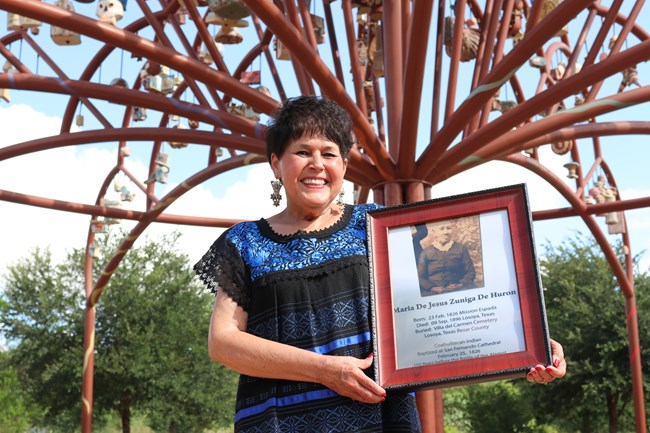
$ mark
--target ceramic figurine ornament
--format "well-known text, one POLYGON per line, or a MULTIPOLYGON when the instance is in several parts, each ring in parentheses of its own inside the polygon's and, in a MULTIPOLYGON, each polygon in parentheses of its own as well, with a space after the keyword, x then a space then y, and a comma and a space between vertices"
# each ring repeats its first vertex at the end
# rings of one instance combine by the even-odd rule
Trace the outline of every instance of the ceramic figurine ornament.
POLYGON ((367 10, 370 10, 365 8, 366 12, 362 12, 362 8, 359 8, 356 19, 357 19, 357 23, 361 26, 364 26, 368 24, 368 17, 367 10))
POLYGON ((101 260, 102 256, 100 247, 95 245, 94 243, 89 246, 89 254, 92 258, 96 259, 101 260))
MULTIPOLYGON (((542 4, 542 12, 540 17, 540 21, 544 19, 557 7, 565 0, 545 0, 542 4)), ((554 36, 565 36, 568 32, 568 25, 563 26, 554 36)))
POLYGON ((563 167, 567 168, 568 172, 569 172, 567 176, 568 178, 573 179, 578 179, 577 170, 579 166, 580 165, 576 162, 570 162, 563 165, 565 166, 563 167))
POLYGON ((261 71, 257 70, 255 71, 242 71, 240 75, 240 81, 244 84, 248 84, 259 85, 261 82, 261 71))
POLYGON ((243 40, 243 35, 237 30, 235 26, 229 25, 222 25, 219 31, 215 37, 215 41, 220 43, 227 44, 240 44, 243 40))
POLYGON ((120 77, 113 79, 110 84, 114 86, 125 88, 127 88, 129 87, 127 81, 124 79, 120 77))
POLYGON ((126 186, 121 186, 121 187, 118 192, 120 193, 120 200, 124 202, 125 201, 131 202, 133 201, 135 197, 135 193, 131 192, 126 186))
POLYGON ((274 45, 276 53, 276 59, 281 60, 290 60, 291 58, 291 54, 289 50, 276 36, 273 40, 274 40, 274 45))
POLYGON ((177 84, 175 80, 175 77, 170 75, 162 75, 162 80, 160 93, 164 95, 168 95, 173 93, 176 89, 177 88, 177 84))
POLYGON ((560 155, 564 155, 568 153, 572 148, 573 147, 572 142, 571 140, 564 140, 566 141, 556 142, 551 144, 551 150, 556 154, 560 155))
POLYGON ((94 233, 99 234, 103 234, 107 232, 105 223, 101 220, 92 220, 91 223, 91 231, 94 233))
MULTIPOLYGON (((608 233, 611 235, 618 234, 622 234, 626 232, 625 227, 625 223, 623 217, 623 211, 619 212, 612 212, 616 216, 610 216, 609 222, 606 221, 608 229, 608 233)), ((624 254, 630 253, 626 251, 624 247, 624 254)))
POLYGON ((149 184, 155 182, 166 184, 168 180, 168 174, 170 169, 169 160, 169 155, 166 153, 159 153, 157 158, 155 162, 157 166, 153 173, 150 176, 144 183, 149 184))
POLYGON ((546 67, 547 63, 545 58, 541 56, 533 56, 529 61, 529 65, 538 69, 543 69, 546 67))
POLYGON ((517 102, 513 100, 503 100, 501 101, 500 102, 500 110, 503 114, 504 113, 516 107, 517 106, 517 102))
MULTIPOLYGON (((10 91, 8 88, 4 88, 0 89, 0 99, 1 99, 8 103, 11 102, 10 91)), ((6 61, 3 66, 3 72, 5 73, 12 74, 16 72, 16 69, 12 67, 14 66, 8 61, 6 61)))
POLYGON ((258 92, 259 91, 270 98, 272 98, 272 95, 270 91, 266 86, 261 85, 257 87, 258 92))
POLYGON ((260 117, 259 113, 255 112, 249 105, 245 104, 238 104, 230 103, 227 107, 228 112, 245 118, 259 123, 260 117))
POLYGON ((116 22, 122 19, 124 15, 126 8, 126 4, 127 0, 99 0, 97 5, 96 12, 100 22, 116 25, 116 22))
POLYGON ((163 78, 159 75, 154 75, 144 78, 142 81, 143 87, 148 91, 158 93, 163 93, 163 78))
POLYGON ((11 102, 10 91, 10 90, 6 88, 2 88, 1 90, 0 88, 0 99, 1 99, 8 103, 11 102))
MULTIPOLYGON (((208 5, 208 0, 193 0, 193 2, 195 6, 203 7, 208 5)), ((185 7, 185 5, 184 0, 178 0, 179 4, 184 7, 185 7)))
POLYGON ((310 16, 314 33, 317 44, 323 44, 325 41, 325 35, 326 37, 324 18, 310 13, 310 16))
POLYGON ((199 60, 201 60, 204 64, 209 65, 213 64, 213 60, 210 54, 204 46, 202 46, 197 53, 199 60))
POLYGON ((501 111, 502 109, 501 105, 501 101, 499 100, 495 97, 493 97, 491 101, 491 111, 501 111))
POLYGON ((236 28, 241 28, 248 27, 248 21, 236 19, 225 18, 215 14, 216 18, 212 20, 212 23, 221 26, 219 31, 214 39, 216 43, 227 44, 240 44, 243 40, 243 35, 238 32, 236 28))
POLYGON ((20 15, 13 13, 7 13, 7 30, 10 31, 14 31, 23 30, 22 25, 22 18, 20 15))
POLYGON ((383 41, 382 32, 380 23, 374 24, 374 36, 371 41, 369 49, 369 53, 370 59, 375 77, 383 77, 385 74, 384 68, 383 41))
POLYGON ((142 121, 146 120, 147 116, 146 112, 146 108, 142 107, 134 107, 133 109, 132 118, 135 122, 142 121))
POLYGON ((180 6, 175 15, 179 25, 184 25, 186 22, 186 17, 188 13, 184 6, 180 6))
POLYGON ((603 194, 604 197, 606 202, 612 202, 616 201, 617 188, 611 186, 604 189, 603 194))
POLYGON ((565 62, 560 62, 557 66, 556 68, 551 69, 550 74, 551 78, 556 81, 558 81, 562 79, 563 78, 566 71, 566 66, 567 66, 565 62))
MULTIPOLYGON (((202 44, 198 52, 198 56, 201 61, 207 65, 211 65, 214 61, 210 53, 205 44, 202 44)), ((214 45, 216 48, 219 55, 223 58, 224 52, 224 44, 219 42, 214 41, 214 45)))
POLYGON ((223 18, 231 20, 240 20, 251 15, 250 9, 240 0, 208 0, 208 6, 211 11, 223 18))
POLYGON ((40 27, 42 24, 40 21, 13 13, 7 13, 7 30, 14 31, 26 30, 29 29, 33 35, 38 35, 40 32, 40 27))
POLYGON ((365 39, 357 39, 356 46, 357 44, 357 49, 359 66, 366 66, 368 62, 368 47, 365 41, 365 39))
MULTIPOLYGON (((461 45, 460 62, 466 62, 476 58, 478 53, 478 47, 480 39, 480 31, 477 20, 473 18, 469 18, 464 24, 461 35, 461 45)), ((452 46, 452 42, 455 24, 455 16, 445 16, 444 35, 444 42, 446 53, 451 57, 452 46)))
POLYGON ((213 25, 217 24, 220 19, 220 17, 216 14, 214 12, 210 11, 206 16, 204 20, 207 25, 213 25))
POLYGON ((637 87, 642 87, 642 86, 639 80, 638 74, 638 70, 636 65, 628 68, 623 71, 623 78, 618 90, 618 93, 622 92, 626 87, 630 87, 635 84, 637 87))
POLYGON ((149 76, 157 75, 161 73, 163 68, 161 64, 156 62, 151 61, 147 61, 143 67, 143 69, 140 74, 142 75, 149 76))
POLYGON ((116 200, 101 198, 100 201, 100 205, 103 206, 113 208, 121 208, 121 202, 116 200))
MULTIPOLYGON (((79 45, 81 42, 80 34, 67 29, 66 29, 52 25, 50 33, 51 39, 58 45, 66 46, 67 45, 79 45)), ((70 0, 57 0, 54 5, 70 12, 75 12, 73 4, 70 0)))
POLYGON ((523 0, 517 0, 514 5, 513 9, 508 30, 508 36, 512 38, 513 37, 517 37, 521 31, 522 27, 522 13, 524 6, 523 0))
POLYGON ((618 212, 610 212, 606 214, 606 224, 609 225, 614 225, 619 223, 618 212))
MULTIPOLYGON (((169 141, 170 146, 173 148, 177 149, 184 148, 188 146, 188 142, 179 141, 175 141, 171 140, 173 141, 169 141)), ((176 129, 187 129, 187 128, 184 123, 179 123, 172 128, 176 129)))

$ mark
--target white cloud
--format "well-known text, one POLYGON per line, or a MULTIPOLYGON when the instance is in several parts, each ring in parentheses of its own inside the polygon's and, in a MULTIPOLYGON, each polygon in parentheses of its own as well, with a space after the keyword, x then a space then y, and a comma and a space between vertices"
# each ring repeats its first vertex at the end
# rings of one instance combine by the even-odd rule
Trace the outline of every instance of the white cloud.
MULTIPOLYGON (((105 177, 116 162, 115 154, 95 147, 75 147, 69 146, 11 158, 0 162, 0 189, 53 199, 89 204, 95 203, 99 189, 105 177)), ((81 248, 85 246, 90 216, 0 201, 0 213, 2 220, 0 231, 0 273, 8 265, 26 256, 32 248, 49 246, 57 258, 61 258, 69 248, 81 248)), ((26 105, 12 105, 0 110, 0 130, 6 131, 0 138, 0 148, 37 138, 58 135, 61 119, 44 115, 26 105)), ((142 176, 146 171, 143 164, 137 164, 129 169, 142 176)))
MULTIPOLYGON (((523 183, 527 185, 530 204, 533 211, 566 206, 566 202, 556 190, 534 173, 517 165, 501 161, 493 161, 481 165, 452 177, 432 187, 432 196, 436 198, 523 183)), ((565 158, 554 154, 548 149, 540 148, 540 158, 549 169, 560 176, 563 176, 567 170, 563 168, 565 158)))
MULTIPOLYGON (((167 208, 166 213, 188 215, 215 218, 228 218, 248 220, 254 220, 272 215, 278 211, 272 204, 270 199, 271 189, 269 182, 272 178, 270 168, 265 164, 258 164, 242 171, 241 179, 229 185, 222 186, 227 189, 222 197, 216 197, 214 193, 202 185, 196 187, 186 193, 167 208)), ((216 227, 179 226, 166 224, 154 224, 149 231, 150 236, 154 237, 160 234, 174 230, 181 230, 183 234, 178 247, 187 253, 192 261, 198 260, 224 229, 216 227)))

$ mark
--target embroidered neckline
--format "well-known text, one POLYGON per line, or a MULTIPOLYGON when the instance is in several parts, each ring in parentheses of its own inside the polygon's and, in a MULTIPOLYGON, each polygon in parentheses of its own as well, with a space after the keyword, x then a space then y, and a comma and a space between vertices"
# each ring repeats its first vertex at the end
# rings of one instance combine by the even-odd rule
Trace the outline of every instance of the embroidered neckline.
POLYGON ((331 225, 318 230, 312 231, 299 230, 291 234, 285 235, 276 232, 264 217, 257 221, 257 225, 262 235, 272 240, 279 242, 285 242, 300 238, 321 238, 326 237, 338 231, 347 225, 351 219, 352 215, 350 204, 344 204, 342 215, 334 222, 331 225))

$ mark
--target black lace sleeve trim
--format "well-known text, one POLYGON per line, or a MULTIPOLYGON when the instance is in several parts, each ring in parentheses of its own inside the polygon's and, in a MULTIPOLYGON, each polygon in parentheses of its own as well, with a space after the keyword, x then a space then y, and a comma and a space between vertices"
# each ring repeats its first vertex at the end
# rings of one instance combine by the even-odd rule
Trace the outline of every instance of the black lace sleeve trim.
POLYGON ((195 264, 193 268, 197 275, 211 292, 215 294, 221 290, 246 311, 250 303, 250 286, 244 262, 238 250, 226 237, 227 231, 214 242, 214 243, 199 261, 195 264))

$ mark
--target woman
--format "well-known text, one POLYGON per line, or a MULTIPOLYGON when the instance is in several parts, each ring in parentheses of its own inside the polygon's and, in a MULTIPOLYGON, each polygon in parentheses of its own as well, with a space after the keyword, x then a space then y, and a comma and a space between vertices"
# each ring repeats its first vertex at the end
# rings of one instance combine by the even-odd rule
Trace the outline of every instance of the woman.
POLYGON ((466 246, 452 240, 453 228, 450 220, 427 223, 429 237, 424 241, 428 244, 419 255, 418 264, 418 271, 421 294, 425 296, 475 287, 474 281, 476 274, 474 265, 466 246))
MULTIPOLYGON (((240 373, 235 419, 235 432, 419 432, 419 420, 412 395, 403 392, 387 393, 371 379, 372 345, 369 318, 369 277, 366 244, 365 213, 377 205, 349 206, 335 200, 341 192, 350 150, 353 144, 351 119, 342 108, 328 100, 307 96, 287 100, 266 131, 267 153, 274 176, 272 200, 279 203, 279 184, 284 185, 287 207, 268 219, 238 224, 223 233, 195 266, 195 270, 216 296, 209 337, 209 353, 213 359, 240 373)), ((564 375, 560 369, 531 369, 529 380, 543 382, 564 375)))

